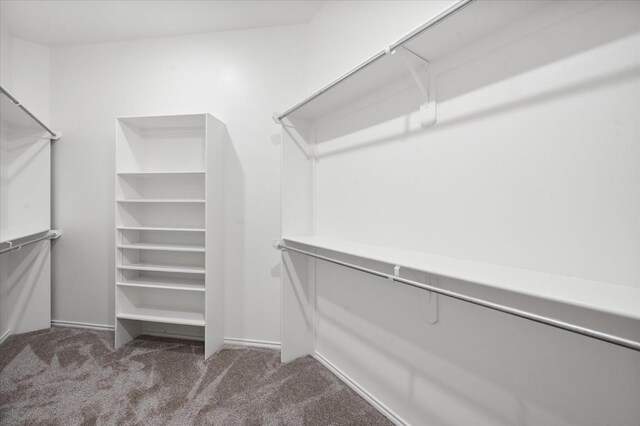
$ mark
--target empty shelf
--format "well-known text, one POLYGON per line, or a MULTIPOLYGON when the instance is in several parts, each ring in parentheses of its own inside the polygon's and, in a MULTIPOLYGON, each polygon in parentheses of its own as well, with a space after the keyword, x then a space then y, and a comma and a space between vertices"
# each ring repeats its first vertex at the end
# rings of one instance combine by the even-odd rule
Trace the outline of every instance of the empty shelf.
POLYGON ((126 177, 161 177, 172 176, 190 176, 205 175, 205 171, 149 171, 147 172, 118 172, 116 175, 126 177))
POLYGON ((139 264, 134 264, 118 265, 117 268, 123 270, 153 271, 158 272, 192 273, 193 274, 205 274, 205 267, 189 266, 179 266, 167 265, 155 264, 137 263, 139 264))
POLYGON ((205 321, 203 312, 165 307, 160 307, 141 305, 134 308, 130 308, 125 312, 119 313, 115 316, 119 319, 125 319, 175 324, 198 326, 205 326, 205 321))
POLYGON ((118 248, 125 249, 153 250, 158 251, 170 251, 193 252, 205 252, 205 247, 200 245, 186 245, 166 243, 158 243, 136 242, 137 243, 125 244, 121 244, 117 245, 118 248))
POLYGON ((135 278, 129 279, 125 282, 118 282, 117 285, 124 287, 133 287, 176 290, 195 291, 205 292, 205 283, 203 279, 186 279, 176 278, 154 277, 137 277, 135 278))
POLYGON ((118 226, 117 229, 120 230, 146 231, 156 231, 179 232, 205 232, 205 228, 191 228, 169 227, 154 227, 132 226, 118 226))
POLYGON ((120 199, 116 201, 119 203, 205 203, 205 199, 120 199))
POLYGON ((376 246, 316 236, 282 237, 287 242, 307 246, 313 249, 322 249, 430 273, 441 276, 521 294, 635 319, 640 319, 640 288, 626 286, 498 265, 464 260, 440 256, 419 252, 376 246))

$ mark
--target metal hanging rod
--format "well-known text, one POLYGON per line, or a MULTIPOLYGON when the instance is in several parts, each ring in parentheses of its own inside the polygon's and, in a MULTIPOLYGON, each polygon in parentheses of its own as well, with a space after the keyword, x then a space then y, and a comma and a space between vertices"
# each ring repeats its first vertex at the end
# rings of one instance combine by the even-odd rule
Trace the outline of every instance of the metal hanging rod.
POLYGON ((387 55, 387 51, 393 51, 428 30, 445 20, 477 0, 460 0, 434 17, 399 40, 391 45, 386 49, 381 51, 361 64, 344 74, 326 86, 287 110, 283 113, 276 115, 277 121, 280 121, 325 93, 344 81, 353 76, 370 65, 387 55))
POLYGON ((429 291, 448 297, 507 314, 581 335, 640 352, 640 342, 601 332, 591 329, 518 309, 437 287, 360 266, 307 251, 285 245, 282 241, 277 241, 273 246, 282 251, 291 251, 359 271, 417 288, 429 291))
POLYGON ((45 240, 58 239, 61 235, 60 231, 49 230, 46 235, 30 240, 17 244, 15 244, 15 240, 4 242, 9 245, 9 246, 0 250, 0 254, 5 254, 3 253, 10 252, 19 251, 22 247, 39 242, 45 240))
POLYGON ((60 139, 60 135, 56 133, 52 130, 40 120, 12 95, 3 87, 0 84, 0 92, 6 95, 14 104, 20 108, 29 116, 43 128, 52 136, 51 139, 56 140, 60 139))

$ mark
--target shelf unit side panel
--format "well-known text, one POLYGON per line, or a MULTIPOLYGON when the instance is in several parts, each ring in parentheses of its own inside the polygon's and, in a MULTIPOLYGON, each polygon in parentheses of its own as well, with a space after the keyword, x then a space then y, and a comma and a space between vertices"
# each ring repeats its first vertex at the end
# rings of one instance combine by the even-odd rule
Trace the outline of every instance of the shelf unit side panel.
POLYGON ((206 248, 205 307, 205 358, 211 356, 224 343, 225 327, 225 184, 224 160, 225 152, 225 146, 229 141, 229 136, 225 125, 211 116, 207 114, 206 119, 206 233, 205 241, 206 248))

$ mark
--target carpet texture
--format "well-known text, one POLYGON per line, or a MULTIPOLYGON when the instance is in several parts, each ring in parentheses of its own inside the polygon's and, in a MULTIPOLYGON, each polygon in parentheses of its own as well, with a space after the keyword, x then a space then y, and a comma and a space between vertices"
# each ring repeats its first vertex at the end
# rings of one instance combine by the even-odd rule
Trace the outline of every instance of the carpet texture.
POLYGON ((226 346, 205 362, 202 343, 142 336, 119 350, 113 350, 113 332, 58 328, 11 336, 0 348, 0 425, 44 424, 49 425, 137 424, 147 425, 390 425, 388 420, 313 358, 307 356, 285 364, 280 363, 278 350, 226 346))

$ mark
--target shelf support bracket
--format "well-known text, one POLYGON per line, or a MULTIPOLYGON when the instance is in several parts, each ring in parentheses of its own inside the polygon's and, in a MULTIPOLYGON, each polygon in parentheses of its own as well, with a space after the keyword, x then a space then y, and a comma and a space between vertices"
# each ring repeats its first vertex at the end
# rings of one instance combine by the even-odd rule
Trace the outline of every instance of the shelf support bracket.
MULTIPOLYGON (((422 317, 427 323, 434 324, 438 323, 438 296, 436 293, 426 290, 424 296, 425 297, 422 308, 422 317)), ((390 275, 388 279, 393 282, 395 278, 401 278, 400 271, 403 266, 395 265, 393 269, 393 276, 390 275)), ((432 280, 436 278, 431 274, 425 273, 424 279, 426 279, 427 284, 432 285, 432 280)), ((408 273, 415 275, 415 272, 410 272, 408 273)))
POLYGON ((404 46, 400 46, 392 51, 388 47, 386 53, 399 56, 415 82, 421 96, 420 114, 421 128, 429 127, 435 124, 437 120, 435 97, 432 92, 430 81, 431 77, 429 61, 404 46))
MULTIPOLYGON (((436 324, 438 321, 438 294, 431 291, 427 291, 425 295, 425 304, 423 314, 425 321, 431 324, 436 324)), ((433 281, 437 278, 431 274, 427 274, 428 278, 429 285, 436 285, 433 281)))

